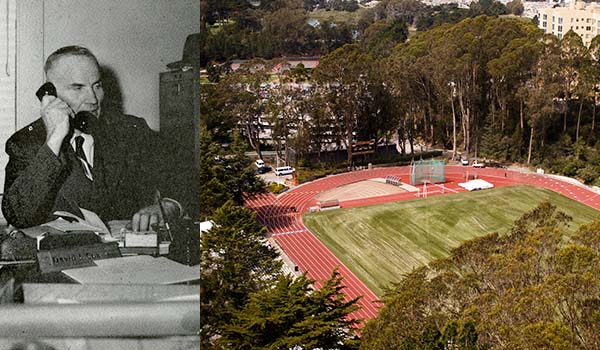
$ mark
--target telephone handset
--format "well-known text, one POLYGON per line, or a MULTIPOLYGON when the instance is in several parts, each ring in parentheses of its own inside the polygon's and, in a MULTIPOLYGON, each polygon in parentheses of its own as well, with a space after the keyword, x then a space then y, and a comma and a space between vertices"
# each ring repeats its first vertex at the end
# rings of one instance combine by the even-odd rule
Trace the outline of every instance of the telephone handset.
MULTIPOLYGON (((82 111, 75 114, 75 115, 71 120, 71 126, 85 133, 89 133, 90 124, 93 123, 95 116, 90 112, 86 111, 82 111)), ((37 90, 36 95, 41 102, 43 97, 47 95, 52 96, 57 96, 56 87, 50 82, 46 82, 37 90)))

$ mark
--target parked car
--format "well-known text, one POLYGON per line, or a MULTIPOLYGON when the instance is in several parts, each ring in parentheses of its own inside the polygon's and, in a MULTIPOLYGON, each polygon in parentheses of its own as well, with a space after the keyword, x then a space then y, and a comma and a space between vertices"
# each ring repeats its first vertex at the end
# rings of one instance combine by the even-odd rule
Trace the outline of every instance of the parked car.
POLYGON ((466 158, 462 158, 460 161, 463 166, 468 166, 469 164, 469 160, 466 158))
POLYGON ((264 161, 261 159, 257 159, 255 162, 256 167, 259 168, 260 168, 266 165, 264 161))
POLYGON ((277 167, 275 170, 276 177, 277 176, 286 175, 291 174, 295 172, 295 169, 292 167, 288 166, 284 166, 282 167, 277 167))
POLYGON ((263 166, 258 168, 257 171, 260 174, 264 174, 271 171, 272 169, 273 168, 267 165, 265 165, 263 166))

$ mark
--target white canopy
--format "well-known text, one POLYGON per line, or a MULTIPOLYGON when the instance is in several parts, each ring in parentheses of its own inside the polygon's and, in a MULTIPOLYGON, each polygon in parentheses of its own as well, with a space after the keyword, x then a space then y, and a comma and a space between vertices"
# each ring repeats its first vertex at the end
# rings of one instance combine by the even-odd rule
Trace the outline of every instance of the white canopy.
POLYGON ((486 189, 493 188, 493 184, 481 179, 476 179, 463 183, 459 183, 459 186, 469 191, 486 189))
POLYGON ((211 221, 205 221, 200 223, 200 231, 203 232, 208 231, 212 228, 214 223, 211 221))

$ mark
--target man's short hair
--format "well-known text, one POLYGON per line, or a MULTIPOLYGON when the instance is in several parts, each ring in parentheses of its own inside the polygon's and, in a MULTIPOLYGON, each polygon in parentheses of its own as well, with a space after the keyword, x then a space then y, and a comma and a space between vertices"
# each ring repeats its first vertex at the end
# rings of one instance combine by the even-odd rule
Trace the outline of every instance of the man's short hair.
POLYGON ((47 59, 44 66, 44 71, 47 75, 48 72, 54 65, 57 60, 64 56, 83 56, 88 57, 93 60, 98 68, 100 68, 98 61, 94 54, 88 49, 84 47, 78 46, 65 46, 53 52, 47 59))

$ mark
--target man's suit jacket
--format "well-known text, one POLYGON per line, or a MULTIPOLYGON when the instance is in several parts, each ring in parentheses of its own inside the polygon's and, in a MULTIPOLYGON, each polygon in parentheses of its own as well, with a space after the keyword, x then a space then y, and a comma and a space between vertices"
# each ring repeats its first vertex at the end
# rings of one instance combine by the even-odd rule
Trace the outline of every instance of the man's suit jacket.
POLYGON ((93 182, 86 178, 82 166, 69 142, 71 134, 65 138, 58 157, 45 145, 46 133, 43 121, 39 119, 17 132, 7 141, 6 152, 10 157, 7 165, 2 210, 8 222, 17 227, 27 227, 41 224, 51 219, 54 211, 65 210, 79 215, 78 207, 96 212, 105 222, 114 219, 130 219, 136 211, 154 202, 155 191, 165 180, 161 175, 161 144, 157 133, 151 130, 143 119, 126 115, 113 115, 109 117, 102 116, 94 133, 94 153, 93 182))

